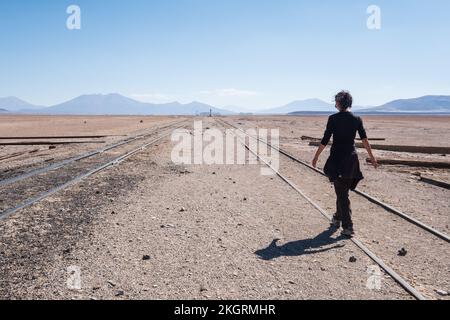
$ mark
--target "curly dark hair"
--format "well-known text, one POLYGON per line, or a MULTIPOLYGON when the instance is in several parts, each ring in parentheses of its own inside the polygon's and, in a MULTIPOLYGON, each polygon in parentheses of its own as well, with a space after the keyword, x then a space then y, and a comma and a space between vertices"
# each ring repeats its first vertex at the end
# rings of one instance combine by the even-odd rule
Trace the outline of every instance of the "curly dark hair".
POLYGON ((353 98, 349 91, 340 91, 335 97, 335 102, 339 104, 339 105, 342 110, 346 110, 352 108, 353 100, 353 98))

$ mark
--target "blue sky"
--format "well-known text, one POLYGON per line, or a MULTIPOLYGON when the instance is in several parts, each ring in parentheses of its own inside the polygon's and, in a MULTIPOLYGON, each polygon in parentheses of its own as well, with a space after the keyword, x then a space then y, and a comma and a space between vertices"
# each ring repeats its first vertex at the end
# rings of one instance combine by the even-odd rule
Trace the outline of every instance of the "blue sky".
POLYGON ((351 89, 358 105, 376 105, 398 98, 415 97, 428 94, 450 94, 450 0, 398 0, 394 1, 336 0, 309 1, 293 0, 56 0, 0 0, 0 96, 18 96, 32 103, 47 105, 61 102, 82 94, 116 92, 145 101, 154 102, 178 101, 185 102, 196 100, 220 106, 237 105, 249 108, 262 108, 282 105, 296 99, 316 98, 331 101, 333 94, 340 89, 351 89), (381 8, 382 30, 370 30, 366 27, 367 7, 373 3, 381 8), (66 28, 67 8, 71 3, 81 7, 81 30, 70 31, 66 28))

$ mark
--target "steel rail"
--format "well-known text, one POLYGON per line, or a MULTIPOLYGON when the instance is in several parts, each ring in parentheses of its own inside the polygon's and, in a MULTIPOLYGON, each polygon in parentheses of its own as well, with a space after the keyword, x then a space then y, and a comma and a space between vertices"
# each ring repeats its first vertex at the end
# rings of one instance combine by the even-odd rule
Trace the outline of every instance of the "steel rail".
MULTIPOLYGON (((411 223, 420 228, 432 234, 445 241, 450 243, 450 236, 442 232, 431 227, 417 219, 395 208, 372 196, 365 192, 355 189, 353 192, 375 204, 396 215, 411 223)), ((252 136, 248 134, 240 128, 221 119, 219 119, 226 124, 242 132, 253 139, 261 142, 265 144, 276 151, 296 162, 303 165, 316 172, 322 175, 322 176, 326 176, 324 172, 301 160, 281 149, 273 146, 269 143, 261 139, 252 136)))
POLYGON ((18 137, 19 136, 13 137, 0 137, 0 140, 36 140, 55 139, 57 140, 62 139, 92 139, 110 137, 115 136, 113 135, 88 135, 72 136, 68 135, 70 136, 44 136, 34 137, 30 136, 18 137))
POLYGON ((85 144, 102 144, 106 141, 90 140, 88 141, 84 140, 82 141, 46 141, 20 142, 0 142, 0 146, 47 146, 64 145, 85 144))
MULTIPOLYGON (((15 213, 40 201, 58 192, 76 184, 95 174, 108 168, 114 165, 119 164, 128 158, 132 156, 137 153, 142 151, 149 146, 163 139, 171 134, 171 132, 168 132, 157 138, 136 148, 131 151, 93 169, 84 174, 80 175, 61 185, 53 188, 35 197, 31 198, 20 204, 12 208, 6 210, 0 213, 0 222, 8 218, 15 213)), ((183 126, 179 126, 174 129, 180 128, 183 126)), ((185 120, 181 122, 185 122, 185 120)))
POLYGON ((155 129, 148 133, 143 135, 139 134, 135 136, 103 148, 70 158, 62 161, 42 168, 36 169, 18 176, 7 179, 0 181, 0 187, 6 186, 35 176, 41 174, 61 168, 73 163, 83 160, 119 147, 123 145, 131 143, 137 140, 143 139, 158 132, 159 130, 163 130, 168 127, 182 123, 187 120, 183 120, 155 129))
MULTIPOLYGON (((404 279, 394 270, 390 267, 380 258, 367 247, 363 243, 354 237, 349 239, 371 259, 376 263, 410 294, 418 300, 428 300, 410 284, 404 279)), ((285 182, 298 193, 310 204, 316 209, 329 221, 331 221, 330 215, 316 203, 310 198, 300 189, 296 185, 283 175, 269 163, 261 157, 255 152, 244 142, 237 136, 240 141, 245 147, 250 152, 258 159, 273 171, 280 178, 285 182)))

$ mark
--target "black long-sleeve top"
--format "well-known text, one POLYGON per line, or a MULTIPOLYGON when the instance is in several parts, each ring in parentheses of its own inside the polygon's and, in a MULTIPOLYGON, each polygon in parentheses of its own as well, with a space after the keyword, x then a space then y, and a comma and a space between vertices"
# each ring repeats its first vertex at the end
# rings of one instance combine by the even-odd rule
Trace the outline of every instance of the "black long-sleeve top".
POLYGON ((356 133, 358 132, 361 139, 366 139, 367 135, 361 118, 356 116, 350 112, 340 112, 329 117, 328 123, 321 144, 327 146, 333 135, 333 144, 331 150, 330 156, 325 166, 324 171, 332 183, 339 178, 352 179, 352 184, 351 189, 355 189, 359 182, 364 178, 360 170, 359 159, 355 147, 355 143, 356 133))
POLYGON ((366 139, 367 135, 361 118, 356 116, 350 112, 340 112, 329 117, 327 127, 323 138, 321 143, 326 146, 329 142, 333 135, 333 146, 339 147, 340 146, 354 146, 356 134, 358 132, 361 139, 366 139))

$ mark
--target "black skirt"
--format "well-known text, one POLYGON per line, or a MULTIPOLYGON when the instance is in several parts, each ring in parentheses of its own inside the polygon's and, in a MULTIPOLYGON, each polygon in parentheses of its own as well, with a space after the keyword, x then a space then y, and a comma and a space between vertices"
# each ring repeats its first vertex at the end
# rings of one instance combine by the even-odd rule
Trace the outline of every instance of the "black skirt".
POLYGON ((356 150, 354 146, 350 147, 352 148, 346 147, 340 148, 334 146, 324 168, 324 172, 331 182, 335 182, 339 178, 347 179, 352 180, 351 185, 351 190, 355 190, 360 181, 364 179, 363 175, 360 169, 360 165, 358 155, 356 150))

